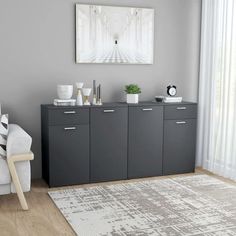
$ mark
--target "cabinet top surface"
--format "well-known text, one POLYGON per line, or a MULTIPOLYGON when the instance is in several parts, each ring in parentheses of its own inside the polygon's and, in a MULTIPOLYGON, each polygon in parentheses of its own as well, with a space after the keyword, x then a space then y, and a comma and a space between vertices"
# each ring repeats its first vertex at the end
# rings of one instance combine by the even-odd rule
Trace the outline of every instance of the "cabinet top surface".
POLYGON ((77 108, 86 109, 90 108, 94 108, 115 107, 129 107, 148 106, 161 106, 180 105, 197 105, 197 103, 195 102, 188 102, 184 101, 180 103, 168 103, 152 101, 142 101, 137 104, 128 104, 124 102, 123 102, 103 103, 103 104, 99 106, 95 105, 85 106, 87 105, 81 106, 56 106, 52 104, 42 104, 41 106, 42 108, 53 109, 77 108))
POLYGON ((78 105, 72 106, 56 106, 52 104, 46 104, 40 105, 43 107, 49 109, 55 109, 76 108, 86 109, 91 108, 98 108, 102 107, 100 108, 107 107, 127 107, 127 104, 123 102, 115 102, 111 103, 104 103, 101 105, 90 105, 76 106, 78 105))
POLYGON ((167 103, 163 102, 149 101, 142 101, 137 104, 128 104, 128 106, 146 106, 144 105, 151 106, 155 105, 158 106, 164 106, 179 105, 197 105, 197 103, 195 102, 189 102, 185 101, 176 103, 167 103))

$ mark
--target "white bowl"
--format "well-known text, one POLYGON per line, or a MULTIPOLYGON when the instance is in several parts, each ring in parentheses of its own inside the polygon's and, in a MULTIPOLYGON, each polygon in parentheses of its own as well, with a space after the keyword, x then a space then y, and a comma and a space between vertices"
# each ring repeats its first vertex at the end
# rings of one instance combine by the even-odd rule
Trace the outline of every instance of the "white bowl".
POLYGON ((57 85, 57 94, 60 100, 61 99, 71 99, 71 98, 73 94, 73 85, 57 85))

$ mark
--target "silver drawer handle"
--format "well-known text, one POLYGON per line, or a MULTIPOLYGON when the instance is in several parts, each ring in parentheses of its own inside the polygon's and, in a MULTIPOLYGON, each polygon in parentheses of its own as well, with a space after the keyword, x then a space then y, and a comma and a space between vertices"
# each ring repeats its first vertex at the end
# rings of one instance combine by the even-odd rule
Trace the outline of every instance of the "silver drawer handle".
POLYGON ((76 114, 76 111, 65 111, 64 114, 76 114))
POLYGON ((64 130, 76 130, 76 127, 65 127, 64 130))
POLYGON ((188 122, 184 121, 180 121, 176 122, 176 124, 186 124, 188 122))
POLYGON ((115 110, 104 110, 104 113, 111 113, 115 112, 115 110))
POLYGON ((141 110, 145 111, 152 111, 154 109, 150 108, 145 108, 141 110))
POLYGON ((188 108, 184 107, 177 107, 177 110, 186 110, 188 108))

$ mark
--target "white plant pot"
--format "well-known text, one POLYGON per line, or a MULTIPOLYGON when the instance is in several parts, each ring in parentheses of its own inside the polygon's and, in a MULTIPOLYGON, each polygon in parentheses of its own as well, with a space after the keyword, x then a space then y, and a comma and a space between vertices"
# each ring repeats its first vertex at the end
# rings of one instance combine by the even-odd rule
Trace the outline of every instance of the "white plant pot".
POLYGON ((127 94, 127 103, 132 104, 137 104, 139 101, 139 94, 127 94))

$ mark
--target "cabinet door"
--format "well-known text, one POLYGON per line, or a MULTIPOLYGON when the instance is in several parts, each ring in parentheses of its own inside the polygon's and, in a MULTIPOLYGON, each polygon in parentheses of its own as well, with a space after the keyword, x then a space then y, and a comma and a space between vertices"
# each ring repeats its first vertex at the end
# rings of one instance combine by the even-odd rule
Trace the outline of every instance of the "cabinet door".
POLYGON ((74 125, 72 126, 49 126, 49 158, 50 172, 49 183, 50 187, 87 183, 89 182, 89 125, 74 125))
POLYGON ((163 168, 164 174, 173 174, 193 172, 195 168, 195 156, 196 134, 196 119, 188 119, 184 120, 164 120, 164 151, 163 168))
POLYGON ((91 182, 106 181, 123 179, 127 179, 127 136, 128 114, 128 108, 116 107, 110 108, 95 108, 91 109, 91 160, 90 166, 91 170, 91 182))
POLYGON ((151 107, 129 107, 129 138, 128 173, 128 177, 131 178, 141 177, 154 176, 162 175, 162 158, 163 136, 163 106, 155 106, 151 107))

